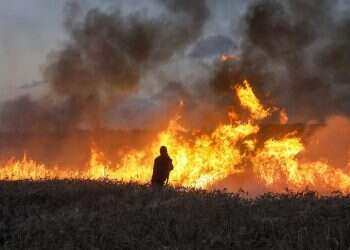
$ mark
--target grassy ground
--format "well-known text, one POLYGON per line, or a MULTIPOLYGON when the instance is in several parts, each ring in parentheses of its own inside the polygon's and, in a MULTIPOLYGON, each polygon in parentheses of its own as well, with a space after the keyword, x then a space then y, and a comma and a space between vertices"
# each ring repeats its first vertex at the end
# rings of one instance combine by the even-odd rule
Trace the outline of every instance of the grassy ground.
POLYGON ((52 181, 50 182, 0 182, 0 249, 347 249, 350 245, 350 196, 335 195, 331 197, 320 197, 313 193, 266 194, 253 200, 242 198, 242 194, 227 194, 220 192, 208 192, 191 190, 167 189, 162 191, 154 190, 145 186, 126 184, 114 184, 105 182, 52 181))

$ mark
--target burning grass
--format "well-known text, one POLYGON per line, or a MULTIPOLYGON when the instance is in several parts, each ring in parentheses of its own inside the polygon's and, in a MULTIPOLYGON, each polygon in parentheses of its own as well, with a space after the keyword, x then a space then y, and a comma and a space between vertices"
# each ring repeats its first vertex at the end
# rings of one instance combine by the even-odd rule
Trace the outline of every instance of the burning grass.
MULTIPOLYGON (((155 135, 143 148, 137 149, 128 147, 114 153, 119 157, 114 162, 105 157, 105 152, 96 146, 92 137, 89 160, 81 166, 73 166, 68 169, 64 169, 60 166, 53 167, 25 158, 21 160, 15 159, 0 163, 0 180, 19 180, 32 179, 36 180, 49 179, 67 179, 94 180, 103 178, 115 181, 130 181, 144 184, 149 182, 152 172, 153 161, 158 152, 161 145, 167 145, 175 167, 169 179, 171 184, 179 186, 210 189, 218 183, 233 176, 245 173, 247 179, 258 184, 266 190, 278 192, 283 191, 286 187, 298 191, 310 188, 324 194, 330 193, 336 189, 344 193, 350 193, 350 175, 347 169, 348 163, 341 167, 336 167, 322 159, 322 155, 317 159, 312 160, 300 158, 308 150, 305 142, 298 131, 290 131, 278 136, 265 134, 263 139, 258 135, 263 133, 261 122, 271 116, 275 111, 283 112, 277 107, 265 107, 255 94, 248 80, 233 87, 234 95, 240 102, 242 111, 246 112, 246 116, 240 117, 229 116, 232 120, 223 124, 219 124, 209 133, 200 131, 193 134, 181 125, 181 110, 169 122, 169 126, 155 135)), ((281 126, 287 126, 288 118, 285 112, 281 126)))
POLYGON ((201 190, 168 188, 162 191, 154 190, 144 185, 115 183, 104 181, 71 181, 50 181, 32 182, 28 181, 0 182, 0 249, 196 249, 347 249, 350 245, 349 235, 350 231, 350 197, 337 194, 330 196, 320 196, 316 193, 310 192, 293 193, 289 192, 278 194, 268 193, 251 200, 243 193, 206 192, 201 190))

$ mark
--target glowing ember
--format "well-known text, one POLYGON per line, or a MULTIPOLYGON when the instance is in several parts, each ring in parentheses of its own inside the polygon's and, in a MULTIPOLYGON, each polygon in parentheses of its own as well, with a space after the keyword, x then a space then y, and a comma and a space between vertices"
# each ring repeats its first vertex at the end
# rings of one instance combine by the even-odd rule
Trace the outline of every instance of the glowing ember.
MULTIPOLYGON (((240 173, 252 173, 252 179, 258 180, 260 184, 279 192, 287 187, 298 190, 309 188, 322 192, 330 192, 335 190, 350 193, 350 176, 347 172, 329 165, 325 162, 318 161, 314 162, 304 162, 300 160, 299 155, 306 150, 301 139, 295 134, 287 134, 281 138, 269 138, 259 144, 258 133, 260 129, 258 122, 270 115, 272 111, 263 107, 255 95, 249 83, 245 80, 243 84, 237 85, 234 89, 241 104, 249 113, 250 117, 245 121, 240 120, 237 114, 233 111, 228 114, 230 123, 217 126, 210 134, 197 132, 188 138, 184 135, 188 131, 180 125, 181 116, 177 115, 170 123, 167 129, 159 133, 153 142, 142 150, 128 150, 124 152, 118 162, 109 162, 101 151, 92 143, 91 150, 91 155, 85 171, 81 172, 46 166, 29 159, 25 156, 20 160, 12 159, 2 164, 0 171, 0 179, 4 180, 43 179, 64 179, 68 178, 91 179, 106 179, 122 181, 132 181, 140 183, 149 183, 152 173, 153 161, 158 152, 161 145, 167 145, 175 167, 170 176, 170 184, 189 187, 206 188, 230 176, 240 173)), ((287 119, 287 114, 283 110, 284 123, 287 119)))
POLYGON ((287 113, 284 109, 281 109, 279 114, 280 116, 280 124, 285 125, 283 124, 287 124, 289 119, 287 113))
POLYGON ((236 55, 232 54, 222 54, 220 58, 220 59, 222 62, 231 61, 239 61, 240 59, 240 57, 236 55))

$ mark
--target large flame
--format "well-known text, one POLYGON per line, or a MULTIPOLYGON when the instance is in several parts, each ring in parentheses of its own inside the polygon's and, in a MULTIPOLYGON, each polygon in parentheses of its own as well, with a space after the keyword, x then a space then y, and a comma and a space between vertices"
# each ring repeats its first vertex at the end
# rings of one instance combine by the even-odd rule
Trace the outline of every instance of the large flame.
POLYGON ((231 111, 229 115, 230 123, 219 125, 211 134, 199 133, 192 137, 184 136, 185 129, 180 124, 181 117, 178 115, 170 121, 167 129, 159 133, 154 142, 142 150, 127 150, 117 162, 109 162, 101 151, 93 143, 91 149, 91 156, 85 171, 64 170, 58 167, 49 167, 29 159, 25 156, 20 160, 12 159, 2 164, 0 171, 0 180, 17 180, 30 179, 34 180, 47 179, 106 179, 129 182, 148 183, 152 173, 153 161, 158 152, 161 145, 167 145, 175 167, 170 176, 170 184, 189 187, 206 188, 235 174, 248 172, 252 174, 254 179, 266 187, 279 191, 287 187, 292 189, 301 190, 309 188, 322 192, 340 191, 346 193, 350 193, 350 175, 343 170, 333 167, 322 161, 312 162, 304 162, 299 159, 300 154, 306 150, 300 137, 290 133, 281 138, 270 138, 258 145, 258 133, 260 129, 258 122, 271 114, 271 110, 264 107, 254 93, 248 81, 244 81, 233 88, 243 108, 249 111, 250 117, 245 122, 236 118, 232 119, 231 111))
POLYGON ((245 80, 242 85, 237 85, 235 88, 242 107, 246 108, 251 113, 251 117, 255 120, 260 120, 265 118, 269 116, 270 114, 269 110, 264 108, 257 97, 255 95, 249 83, 245 80))

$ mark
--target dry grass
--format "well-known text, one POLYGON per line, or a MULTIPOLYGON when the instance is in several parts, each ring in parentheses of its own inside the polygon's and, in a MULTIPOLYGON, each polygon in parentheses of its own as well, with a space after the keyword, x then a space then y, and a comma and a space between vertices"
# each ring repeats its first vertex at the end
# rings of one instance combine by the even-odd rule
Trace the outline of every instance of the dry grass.
POLYGON ((0 182, 0 249, 7 249, 347 249, 350 245, 350 196, 338 195, 323 197, 311 192, 278 194, 266 194, 253 200, 242 197, 242 194, 227 194, 220 192, 208 192, 192 190, 168 189, 161 191, 153 190, 149 187, 131 184, 115 184, 108 182, 57 181, 31 182, 0 182))

